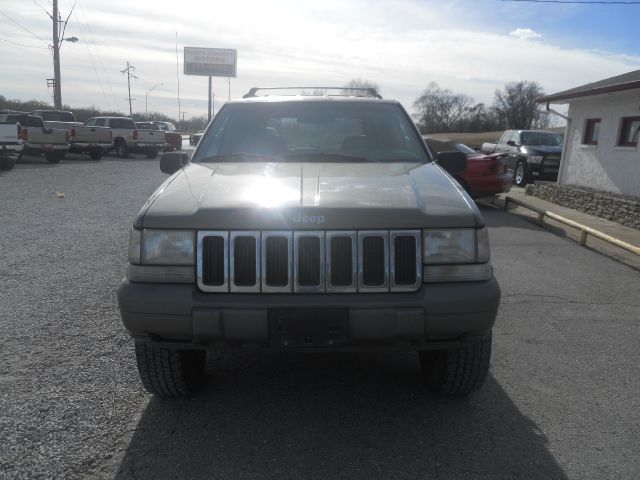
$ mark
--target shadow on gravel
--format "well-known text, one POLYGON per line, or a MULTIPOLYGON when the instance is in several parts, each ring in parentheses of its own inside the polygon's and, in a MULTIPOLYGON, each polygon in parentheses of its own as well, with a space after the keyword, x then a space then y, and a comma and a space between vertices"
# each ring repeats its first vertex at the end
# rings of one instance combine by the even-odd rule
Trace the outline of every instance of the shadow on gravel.
POLYGON ((16 163, 14 169, 38 169, 42 168, 46 169, 53 168, 57 168, 58 164, 52 164, 48 162, 44 156, 27 156, 23 155, 16 163))
POLYGON ((465 400, 435 398, 420 385, 416 354, 371 354, 367 353, 315 354, 241 352, 210 361, 206 389, 189 401, 163 401, 151 398, 138 424, 119 468, 117 478, 365 478, 562 478, 566 476, 547 449, 545 436, 535 424, 520 412, 491 375, 481 392, 465 400))

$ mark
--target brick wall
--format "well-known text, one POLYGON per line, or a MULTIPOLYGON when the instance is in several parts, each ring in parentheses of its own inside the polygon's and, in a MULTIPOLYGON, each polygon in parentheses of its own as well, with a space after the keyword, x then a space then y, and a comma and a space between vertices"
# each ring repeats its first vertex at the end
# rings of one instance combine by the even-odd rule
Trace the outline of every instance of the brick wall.
POLYGON ((549 182, 537 182, 526 186, 526 193, 535 197, 596 216, 617 222, 633 228, 640 229, 640 198, 621 195, 585 187, 569 185, 560 185, 549 182))

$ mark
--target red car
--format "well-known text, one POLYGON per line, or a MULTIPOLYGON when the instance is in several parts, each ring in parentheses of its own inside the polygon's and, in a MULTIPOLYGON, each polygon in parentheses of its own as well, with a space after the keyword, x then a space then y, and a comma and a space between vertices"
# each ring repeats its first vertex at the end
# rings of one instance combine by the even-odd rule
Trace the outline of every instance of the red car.
POLYGON ((434 154, 444 151, 459 151, 463 153, 467 156, 467 170, 454 176, 472 198, 479 198, 498 194, 509 191, 513 182, 511 174, 507 173, 507 168, 500 159, 505 156, 505 153, 486 154, 480 153, 461 143, 455 142, 442 141, 426 138, 426 141, 429 147, 434 154))
POLYGON ((159 121, 155 121, 151 123, 157 124, 159 128, 165 132, 165 140, 169 148, 167 150, 182 150, 182 135, 171 122, 159 121))

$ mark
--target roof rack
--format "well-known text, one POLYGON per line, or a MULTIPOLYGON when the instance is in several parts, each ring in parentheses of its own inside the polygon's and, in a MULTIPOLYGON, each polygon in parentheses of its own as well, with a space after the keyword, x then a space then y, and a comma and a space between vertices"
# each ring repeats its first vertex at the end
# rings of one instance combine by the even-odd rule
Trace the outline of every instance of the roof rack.
POLYGON ((376 88, 368 87, 326 87, 309 86, 305 87, 252 87, 247 94, 244 95, 243 98, 249 98, 261 96, 256 93, 262 91, 279 90, 277 91, 288 90, 297 90, 303 93, 289 94, 290 95, 321 96, 341 96, 364 97, 371 97, 380 99, 384 98, 377 92, 376 88), (341 93, 327 93, 328 90, 335 90, 343 92, 341 93))

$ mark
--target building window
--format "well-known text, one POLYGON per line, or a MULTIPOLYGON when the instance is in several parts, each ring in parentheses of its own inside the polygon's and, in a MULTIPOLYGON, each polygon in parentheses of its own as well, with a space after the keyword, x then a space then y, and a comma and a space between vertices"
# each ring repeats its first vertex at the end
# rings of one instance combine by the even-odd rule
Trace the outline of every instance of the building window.
POLYGON ((640 117, 624 117, 621 121, 620 136, 619 134, 618 146, 631 147, 636 147, 640 136, 640 117))
POLYGON ((590 145, 598 145, 598 141, 601 119, 597 118, 598 119, 587 119, 585 123, 584 135, 583 140, 583 144, 590 145))

